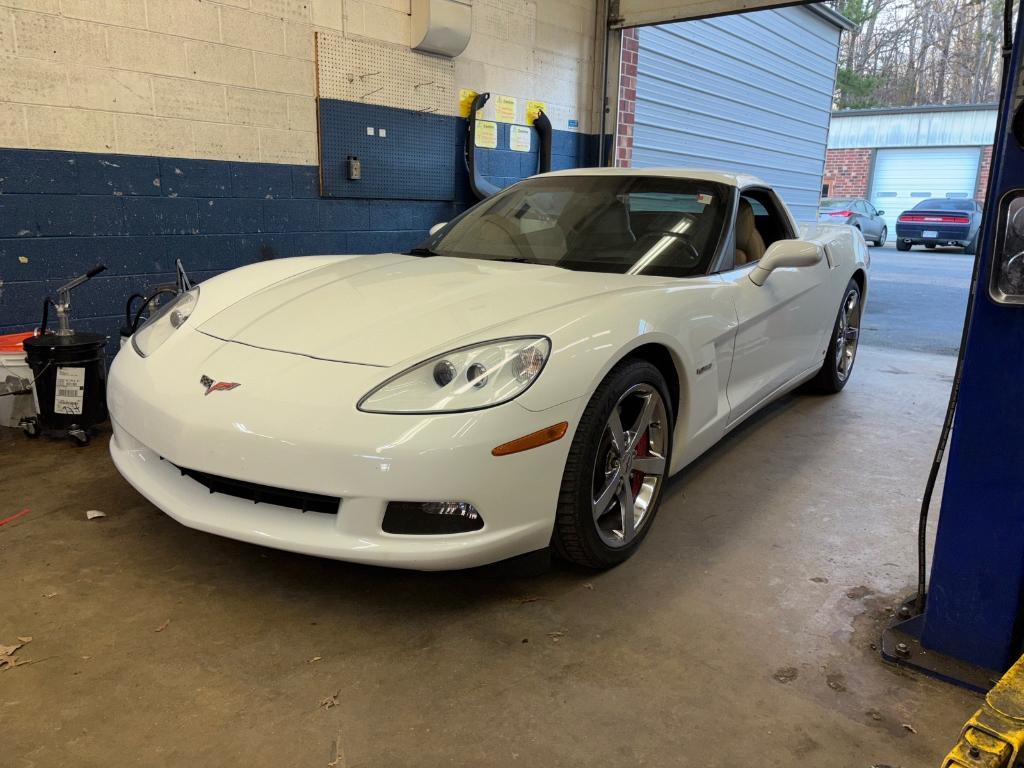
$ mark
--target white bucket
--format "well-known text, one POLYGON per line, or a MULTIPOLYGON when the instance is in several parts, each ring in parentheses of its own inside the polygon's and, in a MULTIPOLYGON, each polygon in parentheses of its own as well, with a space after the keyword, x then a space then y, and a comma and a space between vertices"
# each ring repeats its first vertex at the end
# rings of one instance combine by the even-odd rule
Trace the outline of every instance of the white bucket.
POLYGON ((2 352, 0 356, 0 426, 18 427, 22 419, 36 415, 33 397, 31 393, 32 371, 25 359, 24 353, 2 352), (9 394, 24 391, 24 394, 9 394))

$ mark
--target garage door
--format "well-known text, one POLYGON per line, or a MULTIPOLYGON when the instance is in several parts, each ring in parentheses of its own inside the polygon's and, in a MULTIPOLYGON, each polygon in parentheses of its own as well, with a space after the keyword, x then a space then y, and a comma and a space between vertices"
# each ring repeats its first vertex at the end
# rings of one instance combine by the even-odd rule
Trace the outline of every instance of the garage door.
POLYGON ((969 147, 946 148, 881 149, 877 151, 872 178, 871 201, 878 208, 885 211, 890 236, 895 232, 895 222, 900 213, 911 208, 922 200, 931 197, 958 197, 973 198, 975 194, 980 156, 979 148, 969 147))
POLYGON ((753 174, 772 184, 800 222, 816 219, 831 111, 840 29, 807 8, 795 6, 639 29, 639 53, 632 165, 707 168, 753 174))

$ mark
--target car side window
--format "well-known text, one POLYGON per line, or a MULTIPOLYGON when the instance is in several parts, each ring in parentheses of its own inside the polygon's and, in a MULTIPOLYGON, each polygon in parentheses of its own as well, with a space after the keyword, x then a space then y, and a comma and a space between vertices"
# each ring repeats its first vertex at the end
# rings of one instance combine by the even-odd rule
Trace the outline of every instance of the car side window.
POLYGON ((783 214, 773 193, 764 189, 751 188, 741 194, 736 216, 734 268, 744 267, 759 260, 769 246, 776 241, 794 237, 788 218, 783 214))
POLYGON ((872 217, 877 215, 877 210, 870 202, 864 201, 863 204, 865 208, 867 214, 872 217))

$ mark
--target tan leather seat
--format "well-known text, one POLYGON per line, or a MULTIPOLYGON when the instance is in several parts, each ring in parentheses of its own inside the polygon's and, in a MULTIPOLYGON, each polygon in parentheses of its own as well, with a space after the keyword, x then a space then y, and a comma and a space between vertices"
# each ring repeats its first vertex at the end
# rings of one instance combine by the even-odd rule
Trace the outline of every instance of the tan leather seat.
POLYGON ((735 265, 740 266, 757 261, 763 256, 766 246, 755 225, 755 217, 750 202, 741 198, 737 218, 735 237, 736 242, 735 265))

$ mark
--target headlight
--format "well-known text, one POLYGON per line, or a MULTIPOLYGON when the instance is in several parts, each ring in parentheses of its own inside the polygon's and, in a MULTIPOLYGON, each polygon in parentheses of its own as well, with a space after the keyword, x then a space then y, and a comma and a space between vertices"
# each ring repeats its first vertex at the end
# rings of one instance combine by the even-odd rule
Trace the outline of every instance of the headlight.
POLYGON ((177 295, 162 307, 139 328, 132 336, 132 344, 136 352, 143 357, 149 356, 167 340, 175 330, 185 323, 197 305, 199 292, 198 286, 188 291, 177 295))
POLYGON ((359 410, 376 413, 434 413, 478 410, 510 401, 528 389, 540 374, 550 354, 551 341, 544 337, 517 337, 486 342, 462 348, 431 358, 389 379, 362 398, 358 404, 359 410))

